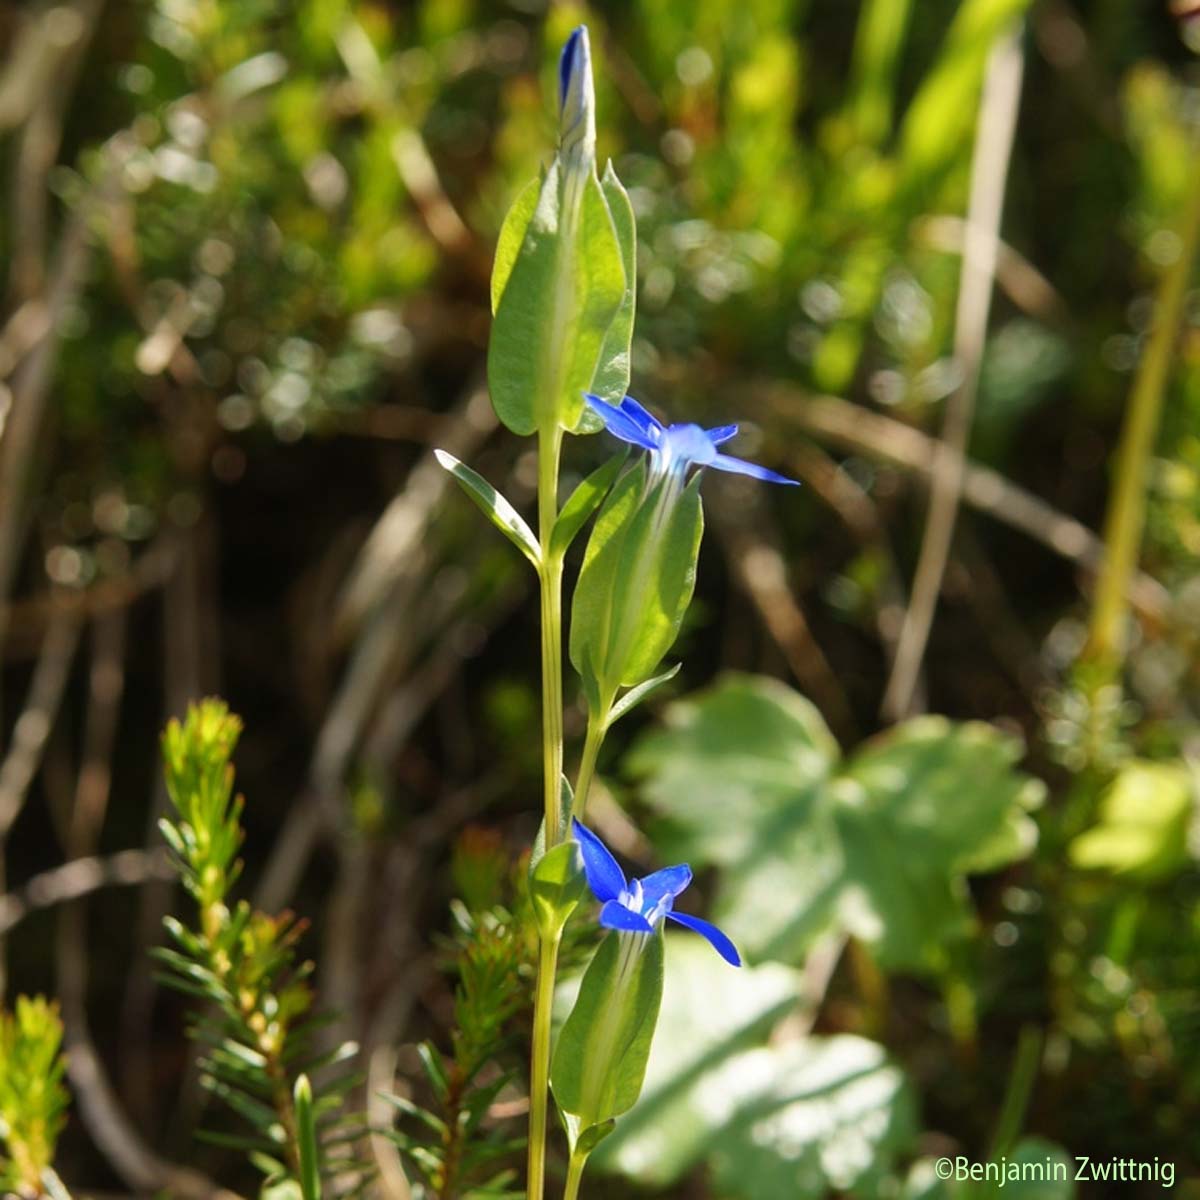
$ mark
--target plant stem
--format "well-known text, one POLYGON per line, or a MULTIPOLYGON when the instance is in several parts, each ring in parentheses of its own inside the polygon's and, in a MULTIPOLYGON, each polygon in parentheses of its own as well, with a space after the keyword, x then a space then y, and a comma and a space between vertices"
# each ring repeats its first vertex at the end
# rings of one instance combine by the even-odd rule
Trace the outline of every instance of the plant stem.
POLYGON ((565 1187, 563 1196, 563 1200, 577 1200, 580 1184, 587 1159, 587 1154, 573 1154, 570 1159, 565 1187))
POLYGON ((587 732, 575 788, 571 814, 573 819, 584 820, 586 804, 598 757, 606 733, 608 708, 601 714, 589 713, 587 732))
MULTIPOLYGON (((562 615, 561 589, 563 560, 550 552, 553 528, 558 515, 557 492, 562 433, 556 422, 552 428, 539 431, 538 460, 538 517, 542 559, 540 569, 544 792, 544 844, 547 851, 562 841, 560 796, 563 761, 562 615)), ((540 941, 532 1039, 527 1194, 528 1200, 543 1200, 545 1189, 545 1167, 549 1081, 551 1018, 559 941, 557 934, 553 939, 544 937, 540 941)))
POLYGON ((551 1020, 559 940, 557 936, 552 939, 545 938, 541 940, 534 1012, 533 1045, 531 1075, 527 1200, 542 1200, 545 1189, 545 1162, 548 1104, 551 1020))
POLYGON ((539 434, 538 482, 539 536, 543 555, 540 572, 544 786, 545 846, 548 851, 561 841, 560 814, 560 794, 563 759, 562 624, 562 559, 550 553, 551 536, 557 515, 557 486, 562 437, 561 429, 556 426, 552 431, 539 434))
POLYGON ((1193 168, 1179 233, 1181 241, 1178 257, 1163 279, 1156 301, 1153 331, 1135 377, 1118 446, 1113 489, 1104 529, 1106 553, 1093 604, 1086 656, 1098 667, 1098 687, 1114 679, 1124 647, 1126 618, 1130 586, 1136 566, 1144 523, 1148 463, 1153 451, 1186 296, 1200 245, 1200 165, 1193 168))
POLYGON ((1024 1124, 1027 1109, 1040 1066, 1043 1043, 1042 1031, 1037 1026, 1025 1025, 1020 1032, 1016 1055, 994 1132, 989 1158, 993 1161, 1007 1154, 1015 1144, 1024 1124))

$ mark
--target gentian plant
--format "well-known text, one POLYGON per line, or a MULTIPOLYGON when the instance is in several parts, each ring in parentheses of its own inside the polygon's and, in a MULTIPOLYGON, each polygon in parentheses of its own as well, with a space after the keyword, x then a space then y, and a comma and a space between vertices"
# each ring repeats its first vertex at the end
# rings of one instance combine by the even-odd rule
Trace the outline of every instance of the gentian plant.
POLYGON ((530 858, 529 893, 539 944, 531 1053, 527 1199, 541 1200, 545 1193, 549 1102, 551 1089, 570 1145, 565 1197, 576 1197, 588 1156, 640 1094, 663 987, 663 923, 669 919, 705 937, 728 964, 741 965, 738 950, 720 930, 700 918, 674 911, 674 903, 691 881, 691 870, 682 863, 629 881, 603 843, 583 822, 597 759, 608 728, 679 669, 659 670, 690 604, 703 528, 699 469, 708 467, 786 485, 795 481, 718 449, 739 432, 734 424, 708 430, 692 423, 664 424, 627 394, 636 287, 636 238, 633 209, 611 163, 598 172, 591 52, 583 26, 568 38, 558 69, 559 147, 549 166, 519 194, 502 227, 492 277, 493 325, 488 358, 489 389, 496 413, 513 433, 537 438, 538 490, 536 531, 488 482, 447 453, 438 460, 531 563, 539 579, 544 777, 542 826, 530 858), (566 551, 594 513, 594 523, 572 599, 569 650, 588 708, 588 728, 573 788, 563 772, 562 586, 566 551), (599 925, 608 931, 587 967, 552 1056, 552 1009, 562 931, 589 891, 600 906, 599 925), (565 436, 603 430, 645 454, 627 466, 627 447, 587 477, 560 508, 557 486, 565 436))

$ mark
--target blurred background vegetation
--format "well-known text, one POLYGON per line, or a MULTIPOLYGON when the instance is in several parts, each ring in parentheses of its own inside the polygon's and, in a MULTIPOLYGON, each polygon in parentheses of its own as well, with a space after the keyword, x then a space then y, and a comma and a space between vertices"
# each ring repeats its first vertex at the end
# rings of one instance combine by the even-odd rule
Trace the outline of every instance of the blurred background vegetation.
MULTIPOLYGON (((673 692, 622 724, 605 756, 597 825, 636 864, 691 857, 710 910, 740 936, 753 967, 725 977, 678 939, 648 1093, 589 1185, 596 1196, 960 1195, 928 1173, 937 1154, 1085 1155, 1171 1161, 1185 1196, 1200 1170, 1200 854, 1194 762, 1200 754, 1200 291, 1191 291, 1200 82, 1183 5, 1115 0, 640 0, 585 5, 527 0, 70 0, 0 6, 4 298, 0 321, 0 932, 4 989, 60 997, 75 1100, 58 1170, 69 1181, 120 1194, 167 1186, 172 1161, 246 1189, 238 1156, 193 1140, 195 1123, 221 1125, 195 1082, 179 1000, 158 990, 146 952, 181 899, 167 881, 154 822, 165 810, 156 734, 192 698, 220 692, 246 723, 236 762, 247 798, 244 890, 264 908, 308 914, 318 1000, 361 1047, 363 1106, 382 1087, 429 1100, 415 1047, 422 1039, 479 1053, 448 965, 453 898, 462 937, 505 900, 511 863, 534 835, 539 789, 536 609, 527 572, 432 463, 444 446, 524 504, 536 484, 531 447, 497 429, 483 385, 491 253, 505 208, 554 143, 554 58, 572 26, 588 21, 597 62, 600 145, 631 191, 640 233, 632 392, 673 420, 743 423, 736 451, 805 481, 787 495, 706 480, 709 532, 673 692), (1115 645, 1088 633, 1122 419, 1172 281, 1182 289, 1178 338, 1166 340, 1161 419, 1131 477, 1146 523, 1115 645), (946 564, 922 583, 935 511, 962 494, 946 564), (1004 194, 998 251, 983 217, 1004 194)), ((523 1006, 510 981, 483 1046, 520 1064, 523 1006)), ((578 477, 610 452, 603 436, 570 443, 566 473, 578 477)), ((404 1195, 391 1149, 379 1144, 380 1195, 404 1195)), ((513 1123, 523 1092, 514 1084, 488 1120, 513 1123)), ((1062 1185, 1036 1195, 1111 1194, 1103 1185, 1062 1185)))

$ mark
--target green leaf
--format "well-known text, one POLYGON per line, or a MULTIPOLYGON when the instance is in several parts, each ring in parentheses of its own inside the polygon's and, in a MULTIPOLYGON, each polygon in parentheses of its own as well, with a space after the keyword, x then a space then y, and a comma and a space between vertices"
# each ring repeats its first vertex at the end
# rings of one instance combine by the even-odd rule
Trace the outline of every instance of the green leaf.
POLYGON ((438 449, 434 452, 438 463, 454 477, 464 491, 492 522, 529 560, 536 569, 540 563, 540 551, 537 539, 528 525, 512 505, 477 473, 467 467, 448 452, 438 449))
POLYGON ((259 1193, 260 1200, 303 1200, 301 1190, 297 1182, 288 1178, 278 1178, 265 1181, 259 1193))
POLYGON ((606 727, 610 727, 644 700, 653 692, 676 677, 683 665, 679 663, 658 675, 630 689, 616 701, 609 714, 606 727))
POLYGON ((545 175, 544 170, 538 178, 530 181, 520 192, 505 216, 498 239, 491 279, 491 311, 495 314, 517 258, 531 219, 536 208, 545 175))
POLYGON ((1150 880, 1165 878, 1177 872, 1188 861, 1187 840, 1188 829, 1196 809, 1196 787, 1193 775, 1183 763, 1135 760, 1125 764, 1102 796, 1096 824, 1073 840, 1068 850, 1072 865, 1085 869, 1100 869, 1150 880))
POLYGON ((673 861, 695 861, 735 867, 750 860, 759 846, 755 815, 761 809, 764 817, 800 804, 831 776, 839 755, 839 748, 814 704, 779 681, 729 673, 715 686, 669 705, 665 711, 666 730, 648 734, 636 744, 627 762, 633 773, 645 779, 645 797, 669 823, 659 848, 673 861))
MULTIPOLYGON (((630 199, 609 160, 601 184, 618 241, 625 280, 625 289, 618 309, 609 326, 602 345, 596 370, 590 391, 611 403, 619 404, 626 394, 630 377, 630 355, 636 303, 636 222, 630 199)), ((603 424, 595 417, 593 426, 598 429, 603 424)))
POLYGON ((639 1095, 660 1006, 663 987, 663 940, 661 934, 620 936, 612 932, 602 942, 583 977, 576 1002, 561 1031, 552 1061, 551 1082, 557 1104, 564 1111, 580 1118, 581 1129, 601 1124, 631 1109, 639 1095))
POLYGON ((588 475, 573 491, 556 519, 552 532, 550 552, 552 557, 563 556, 584 524, 601 503, 611 487, 627 457, 627 450, 622 450, 588 475))
POLYGON ((578 1117, 568 1113, 560 1113, 567 1136, 569 1149, 572 1155, 579 1154, 586 1158, 598 1145, 612 1134, 616 1127, 616 1120, 610 1119, 597 1125, 591 1125, 584 1128, 578 1117))
POLYGON ((488 379, 493 406, 504 425, 523 436, 545 427, 576 428, 583 414, 583 393, 591 389, 610 324, 620 308, 626 289, 621 248, 608 203, 594 172, 587 174, 577 201, 569 194, 558 158, 543 178, 536 204, 496 308, 488 354, 488 379))
POLYGON ((300 1075, 296 1081, 293 1091, 294 1106, 296 1119, 299 1166, 299 1179, 303 1200, 321 1200, 321 1187, 316 1129, 314 1119, 311 1085, 306 1075, 300 1075))
POLYGON ((855 936, 869 945, 883 966, 936 972, 945 964, 947 944, 970 933, 974 920, 965 876, 996 869, 1031 853, 1037 832, 1028 812, 1042 800, 1042 785, 1014 769, 1022 751, 1019 742, 982 723, 955 724, 938 717, 920 718, 867 743, 845 764, 838 763, 836 746, 813 707, 781 684, 733 675, 702 696, 668 708, 669 729, 643 740, 631 760, 635 771, 647 777, 646 798, 668 822, 664 849, 670 858, 725 867, 716 905, 717 919, 750 958, 774 957, 799 962, 817 938, 831 931, 855 936))
POLYGON ((714 1177, 714 1194, 748 1198, 822 1196, 833 1190, 872 1196, 871 1181, 882 1177, 895 1153, 906 1145, 914 1129, 914 1103, 903 1075, 876 1043, 847 1035, 771 1044, 767 1040, 778 1021, 792 1011, 803 984, 801 972, 775 963, 733 971, 699 940, 677 932, 668 938, 671 967, 665 986, 659 1032, 651 1052, 642 1097, 592 1159, 597 1170, 621 1173, 657 1189, 668 1187, 706 1160, 714 1177))
MULTIPOLYGON (((560 801, 559 824, 560 830, 564 831, 568 828, 573 802, 573 790, 568 779, 563 775, 560 782, 560 801)), ((543 817, 536 835, 531 851, 529 866, 530 878, 545 854, 545 821, 543 817)))
POLYGON ((530 895, 539 930, 544 939, 556 939, 587 890, 586 880, 575 841, 565 841, 554 847, 542 856, 530 872, 530 895))
POLYGON ((224 1101, 231 1108, 272 1141, 282 1144, 286 1136, 275 1109, 211 1074, 201 1075, 201 1085, 224 1101))
POLYGON ((441 1055, 430 1042, 422 1042, 416 1047, 423 1066, 438 1098, 444 1102, 449 1093, 449 1081, 441 1055))

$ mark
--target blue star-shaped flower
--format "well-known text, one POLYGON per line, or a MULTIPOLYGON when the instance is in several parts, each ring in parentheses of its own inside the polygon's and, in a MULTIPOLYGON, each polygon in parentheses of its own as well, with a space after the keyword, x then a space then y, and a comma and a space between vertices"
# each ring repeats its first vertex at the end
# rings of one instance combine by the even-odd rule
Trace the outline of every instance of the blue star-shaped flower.
POLYGON ((603 420, 608 432, 622 440, 650 451, 655 475, 684 474, 690 465, 707 467, 781 484, 794 485, 798 482, 758 465, 718 452, 717 447, 737 435, 738 425, 728 425, 706 430, 695 424, 688 423, 665 426, 632 397, 626 396, 617 407, 592 394, 585 394, 585 400, 590 409, 603 420))
POLYGON ((693 874, 685 863, 665 868, 643 878, 628 881, 612 854, 598 837, 575 819, 572 823, 574 838, 580 848, 588 884, 596 898, 601 902, 600 924, 614 930, 650 935, 654 933, 665 917, 705 937, 725 960, 736 967, 741 965, 740 955, 731 940, 714 925, 699 918, 673 911, 674 900, 689 886, 693 874))

